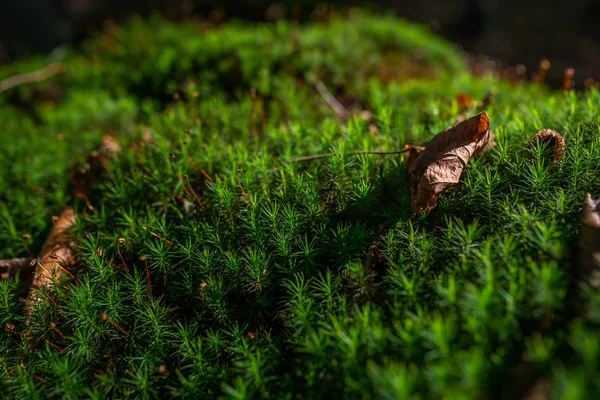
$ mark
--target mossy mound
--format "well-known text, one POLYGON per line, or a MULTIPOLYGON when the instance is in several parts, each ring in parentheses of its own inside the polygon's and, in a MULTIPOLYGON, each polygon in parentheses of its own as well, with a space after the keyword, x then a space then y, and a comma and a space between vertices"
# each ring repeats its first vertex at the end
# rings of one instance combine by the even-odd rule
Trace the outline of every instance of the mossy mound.
MULTIPOLYGON (((21 235, 35 255, 63 204, 74 205, 79 220, 73 231, 79 270, 78 281, 55 286, 37 305, 27 326, 17 277, 0 281, 0 323, 13 327, 0 334, 0 385, 9 398, 304 398, 477 398, 521 396, 536 385, 558 397, 585 398, 597 392, 600 355, 600 295, 575 277, 581 206, 586 192, 600 195, 599 91, 556 93, 534 85, 471 77, 460 54, 448 44, 407 22, 355 12, 327 23, 299 26, 285 23, 251 26, 235 23, 208 30, 195 23, 176 25, 154 18, 117 27, 64 56, 66 72, 43 82, 16 87, 0 94, 0 120, 3 142, 0 148, 0 258, 28 256, 21 235), (434 135, 477 107, 457 100, 460 92, 480 100, 491 90, 497 94, 487 109, 498 144, 488 155, 470 161, 459 185, 442 197, 429 215, 412 216, 404 156, 347 155, 350 150, 397 150, 408 144, 426 144, 434 135), (87 200, 74 197, 68 185, 70 170, 96 148, 105 134, 112 134, 123 147, 87 200), (567 144, 564 156, 556 165, 544 147, 528 145, 530 137, 543 127, 561 131, 567 144), (314 86, 323 83, 353 116, 343 122, 314 86), (286 164, 295 157, 332 152, 331 158, 286 164)), ((37 60, 0 68, 0 79, 38 68, 49 62, 37 60)))

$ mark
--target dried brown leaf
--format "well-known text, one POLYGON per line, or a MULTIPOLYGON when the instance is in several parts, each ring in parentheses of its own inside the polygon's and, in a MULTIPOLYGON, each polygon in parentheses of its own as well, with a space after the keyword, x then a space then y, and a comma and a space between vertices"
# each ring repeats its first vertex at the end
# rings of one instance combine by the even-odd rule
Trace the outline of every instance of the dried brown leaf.
MULTIPOLYGON (((76 217, 73 209, 67 206, 62 211, 60 215, 52 217, 53 227, 43 245, 39 258, 35 262, 36 267, 26 306, 27 316, 31 315, 35 302, 41 297, 40 293, 59 283, 67 275, 73 280, 77 280, 70 270, 75 266, 75 260, 73 250, 74 246, 69 231, 76 223, 76 217)), ((85 165, 71 172, 70 183, 76 196, 84 199, 88 207, 93 210, 88 198, 94 185, 100 178, 105 169, 107 161, 120 151, 121 147, 113 136, 105 135, 99 148, 91 153, 85 165)))
POLYGON ((407 167, 407 171, 410 171, 415 162, 417 158, 425 149, 425 147, 423 146, 409 145, 405 145, 406 152, 408 153, 407 167))
POLYGON ((458 123, 438 134, 415 159, 409 167, 409 172, 411 180, 411 200, 413 212, 419 214, 431 210, 437 203, 438 196, 450 186, 458 183, 461 175, 471 157, 486 151, 493 146, 493 135, 489 129, 490 121, 486 112, 482 112, 458 123))
POLYGON ((44 288, 46 289, 51 287, 62 280, 67 275, 73 276, 69 271, 74 265, 73 244, 68 231, 76 224, 76 218, 72 207, 66 207, 58 217, 53 217, 53 227, 48 236, 41 250, 27 302, 27 315, 30 315, 34 304, 40 296, 40 289, 44 288))
POLYGON ((600 199, 595 199, 588 193, 585 198, 584 203, 582 219, 582 225, 579 242, 579 278, 586 280, 593 288, 600 288, 600 199))
POLYGON ((558 163, 562 158, 564 154, 565 150, 565 141, 563 137, 557 132, 551 129, 543 129, 533 136, 530 142, 533 146, 539 142, 547 145, 553 152, 553 164, 558 163))

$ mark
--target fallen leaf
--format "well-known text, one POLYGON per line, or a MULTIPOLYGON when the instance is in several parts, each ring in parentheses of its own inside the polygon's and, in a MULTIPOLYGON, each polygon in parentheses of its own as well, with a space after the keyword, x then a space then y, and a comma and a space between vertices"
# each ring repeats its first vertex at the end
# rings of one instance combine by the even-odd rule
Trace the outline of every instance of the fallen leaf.
MULTIPOLYGON (((62 211, 60 215, 52 217, 53 227, 44 243, 39 258, 33 261, 36 268, 26 304, 27 324, 35 303, 41 298, 40 292, 48 289, 59 282, 66 276, 76 281, 75 277, 70 271, 76 263, 73 251, 74 246, 69 231, 77 223, 73 208, 67 206, 62 211)), ((88 208, 94 210, 88 198, 94 185, 100 178, 109 159, 115 156, 121 149, 116 139, 109 135, 104 135, 102 142, 98 149, 91 152, 87 163, 82 167, 71 172, 70 182, 74 195, 84 199, 88 208)))
POLYGON ((553 152, 553 164, 558 163, 562 158, 564 154, 565 150, 565 141, 563 137, 557 132, 551 129, 543 129, 533 136, 530 142, 532 145, 536 145, 539 142, 548 146, 553 152))
POLYGON ((585 198, 584 203, 582 219, 582 224, 579 241, 579 253, 578 262, 580 279, 584 279, 591 286, 595 288, 600 288, 600 199, 595 199, 588 193, 585 198))
POLYGON ((417 158, 425 149, 425 147, 423 146, 409 145, 405 145, 405 149, 406 149, 408 155, 407 166, 407 170, 410 171, 415 162, 417 158))
POLYGON ((438 196, 450 186, 458 183, 461 175, 470 158, 486 151, 493 146, 493 135, 489 129, 490 121, 486 112, 482 112, 458 123, 440 133, 427 145, 425 149, 419 152, 413 162, 409 159, 409 171, 411 183, 411 200, 413 212, 419 214, 431 210, 437 203, 438 196))
POLYGON ((66 207, 58 217, 53 217, 53 227, 48 236, 43 246, 36 263, 37 265, 33 279, 27 302, 27 316, 31 315, 34 304, 40 297, 40 289, 48 289, 60 281, 67 275, 72 276, 69 270, 74 266, 73 244, 68 231, 76 224, 76 218, 72 207, 66 207))

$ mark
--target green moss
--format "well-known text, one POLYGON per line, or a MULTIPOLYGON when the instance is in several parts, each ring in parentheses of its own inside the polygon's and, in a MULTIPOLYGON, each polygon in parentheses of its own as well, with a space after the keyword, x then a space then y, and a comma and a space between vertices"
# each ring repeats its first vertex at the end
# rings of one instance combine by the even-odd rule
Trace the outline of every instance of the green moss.
MULTIPOLYGON (((17 87, 0 95, 0 125, 4 139, 0 152, 0 259, 27 255, 20 235, 30 233, 29 248, 38 253, 54 216, 65 203, 74 205, 79 215, 74 234, 80 268, 79 283, 55 288, 37 307, 27 328, 14 279, 0 281, 0 318, 33 339, 8 332, 0 333, 0 386, 12 398, 214 398, 253 398, 332 397, 362 398, 515 397, 543 377, 557 396, 590 396, 598 391, 598 294, 572 277, 581 206, 585 192, 600 193, 599 92, 555 93, 531 84, 509 84, 491 76, 477 79, 466 73, 464 60, 450 45, 406 22, 355 12, 350 18, 306 26, 286 24, 250 26, 235 23, 207 32, 194 24, 174 25, 158 19, 136 20, 92 40, 64 57, 68 72, 39 84, 17 87), (457 94, 463 92, 478 100, 493 88, 498 92, 488 110, 498 143, 492 152, 470 163, 459 186, 442 196, 438 207, 426 216, 411 216, 403 156, 345 156, 347 150, 400 149, 407 143, 423 144, 458 118, 457 94), (84 158, 109 131, 123 147, 90 199, 96 209, 92 213, 68 188, 69 167, 84 158), (544 126, 562 132, 566 141, 565 158, 552 165, 545 149, 528 146, 528 139, 544 126), (371 110, 370 123, 357 116, 343 123, 314 88, 320 80, 352 111, 371 110), (288 158, 332 151, 333 157, 302 163, 282 163, 288 158), (123 263, 116 250, 119 237, 126 240, 119 248, 131 273, 113 268, 123 263)), ((39 60, 0 68, 0 78, 41 67, 39 60)))

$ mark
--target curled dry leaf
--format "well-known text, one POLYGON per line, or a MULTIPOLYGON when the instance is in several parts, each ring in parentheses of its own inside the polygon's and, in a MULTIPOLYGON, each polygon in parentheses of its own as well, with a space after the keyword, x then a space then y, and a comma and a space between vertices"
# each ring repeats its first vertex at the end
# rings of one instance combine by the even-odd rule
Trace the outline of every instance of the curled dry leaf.
POLYGON ((579 257, 578 261, 579 269, 579 277, 587 281, 593 288, 600 288, 600 199, 595 199, 588 193, 585 198, 584 203, 582 219, 582 225, 579 242, 579 257))
POLYGON ((424 150, 414 149, 414 162, 409 158, 409 170, 411 185, 411 202, 413 212, 419 214, 431 210, 437 203, 438 196, 450 186, 458 183, 461 175, 471 157, 484 152, 493 146, 493 135, 489 129, 490 121, 486 112, 482 112, 458 123, 438 134, 424 150))
POLYGON ((415 162, 417 158, 425 149, 425 147, 423 146, 409 145, 405 145, 405 149, 408 155, 407 166, 407 170, 410 171, 415 162))
POLYGON ((558 163, 562 158, 564 154, 565 150, 565 141, 563 137, 557 132, 551 129, 543 129, 533 136, 531 140, 531 144, 534 145, 540 142, 548 146, 553 152, 553 164, 558 163))

